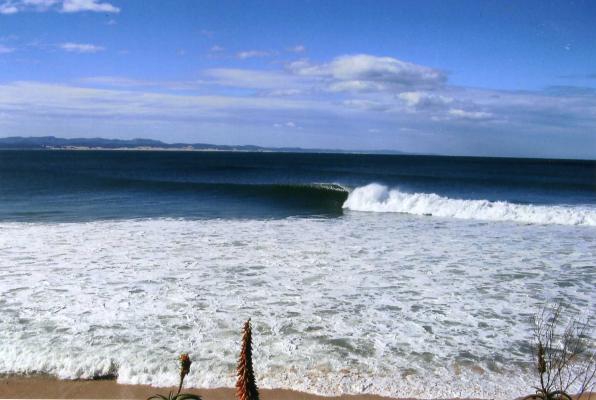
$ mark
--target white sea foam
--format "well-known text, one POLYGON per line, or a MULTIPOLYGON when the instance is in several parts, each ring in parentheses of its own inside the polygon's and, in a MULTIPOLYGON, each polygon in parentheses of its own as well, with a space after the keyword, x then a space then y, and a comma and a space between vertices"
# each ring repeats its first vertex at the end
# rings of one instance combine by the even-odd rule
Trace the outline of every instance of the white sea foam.
POLYGON ((431 193, 407 193, 378 184, 373 183, 368 185, 354 189, 349 195, 343 206, 346 209, 357 211, 405 213, 409 214, 493 221, 512 221, 535 224, 554 224, 596 226, 596 208, 569 206, 524 205, 500 201, 451 199, 431 193))
POLYGON ((117 372, 119 382, 170 385, 177 381, 176 353, 189 350, 194 361, 188 385, 202 387, 233 386, 242 321, 251 315, 254 324, 255 366, 260 387, 283 387, 331 395, 342 393, 374 393, 398 397, 511 399, 528 392, 533 383, 527 371, 530 314, 546 299, 562 297, 576 308, 594 311, 596 228, 588 227, 479 223, 475 221, 428 218, 399 214, 352 213, 337 219, 235 220, 146 220, 56 224, 0 223, 0 373, 46 372, 67 379, 117 372))

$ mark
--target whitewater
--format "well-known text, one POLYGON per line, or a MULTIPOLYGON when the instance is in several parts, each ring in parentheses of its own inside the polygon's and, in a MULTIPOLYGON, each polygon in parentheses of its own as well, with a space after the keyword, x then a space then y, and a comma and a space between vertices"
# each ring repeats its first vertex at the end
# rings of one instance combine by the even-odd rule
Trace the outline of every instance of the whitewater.
POLYGON ((519 204, 503 201, 473 200, 465 199, 454 199, 438 195, 434 193, 409 193, 394 189, 390 189, 384 185, 374 183, 355 188, 349 195, 342 208, 357 211, 380 212, 392 212, 418 215, 492 221, 516 221, 521 223, 540 224, 554 224, 596 226, 596 208, 592 206, 577 206, 519 204))
POLYGON ((330 395, 345 393, 371 393, 399 397, 440 398, 464 397, 510 399, 530 392, 535 383, 530 372, 531 316, 544 302, 562 300, 577 312, 596 312, 595 286, 596 236, 593 211, 587 209, 450 199, 443 196, 402 192, 376 184, 353 189, 344 204, 344 216, 335 218, 225 219, 130 219, 81 222, 0 222, 0 373, 47 373, 64 379, 85 378, 115 374, 118 382, 169 385, 177 383, 176 355, 187 350, 195 362, 187 383, 196 387, 233 386, 242 322, 251 316, 254 329, 254 363, 260 387, 279 387, 330 395))

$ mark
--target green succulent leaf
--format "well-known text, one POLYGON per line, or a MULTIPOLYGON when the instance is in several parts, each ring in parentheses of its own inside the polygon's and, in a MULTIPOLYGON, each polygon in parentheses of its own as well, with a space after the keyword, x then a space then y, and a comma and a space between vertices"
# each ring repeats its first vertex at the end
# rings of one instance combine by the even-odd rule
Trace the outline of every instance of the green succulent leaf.
POLYGON ((200 396, 192 394, 186 393, 182 393, 176 396, 171 400, 202 400, 202 398, 200 396))
POLYGON ((162 395, 156 394, 155 395, 148 397, 147 400, 169 400, 171 399, 162 395))

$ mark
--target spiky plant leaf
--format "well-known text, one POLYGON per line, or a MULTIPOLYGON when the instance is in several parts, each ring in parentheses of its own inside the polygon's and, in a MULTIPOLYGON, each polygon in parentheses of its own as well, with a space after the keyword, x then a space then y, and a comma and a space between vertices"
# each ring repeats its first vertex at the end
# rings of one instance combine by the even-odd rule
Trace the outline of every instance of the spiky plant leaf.
POLYGON ((237 366, 237 372, 236 395, 238 400, 259 400, 259 394, 254 375, 252 363, 252 334, 250 321, 250 317, 244 325, 241 350, 237 366))

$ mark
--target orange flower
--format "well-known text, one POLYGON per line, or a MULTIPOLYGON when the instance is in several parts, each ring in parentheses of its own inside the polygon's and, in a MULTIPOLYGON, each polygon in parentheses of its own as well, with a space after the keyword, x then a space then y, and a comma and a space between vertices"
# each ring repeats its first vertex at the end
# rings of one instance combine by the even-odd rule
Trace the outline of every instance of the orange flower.
POLYGON ((191 361, 189 355, 186 353, 184 353, 179 356, 180 366, 180 374, 182 378, 187 375, 190 371, 191 361))

